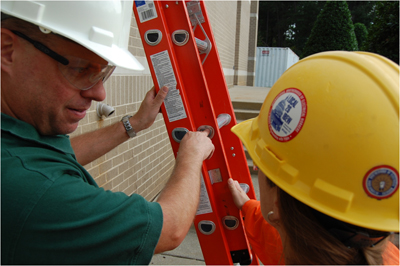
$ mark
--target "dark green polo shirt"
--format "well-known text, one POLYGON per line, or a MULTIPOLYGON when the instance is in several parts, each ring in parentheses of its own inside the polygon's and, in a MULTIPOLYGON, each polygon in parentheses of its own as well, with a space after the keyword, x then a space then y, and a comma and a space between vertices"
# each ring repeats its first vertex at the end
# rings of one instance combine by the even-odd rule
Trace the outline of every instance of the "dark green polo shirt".
POLYGON ((149 264, 162 229, 162 210, 158 203, 146 201, 143 197, 135 194, 130 196, 120 192, 112 192, 99 188, 91 176, 76 160, 68 136, 41 136, 31 125, 2 114, 1 127, 2 131, 1 144, 1 264, 149 264))

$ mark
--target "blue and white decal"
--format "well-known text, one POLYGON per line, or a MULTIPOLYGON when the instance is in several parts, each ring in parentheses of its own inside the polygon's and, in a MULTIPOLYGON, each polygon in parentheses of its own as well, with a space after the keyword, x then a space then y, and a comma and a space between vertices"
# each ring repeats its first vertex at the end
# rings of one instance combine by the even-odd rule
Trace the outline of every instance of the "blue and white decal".
POLYGON ((284 90, 279 94, 275 98, 271 105, 269 113, 269 129, 271 134, 277 141, 284 142, 290 141, 292 139, 300 132, 305 121, 307 113, 307 102, 305 97, 303 93, 299 90, 295 88, 289 88, 284 90))

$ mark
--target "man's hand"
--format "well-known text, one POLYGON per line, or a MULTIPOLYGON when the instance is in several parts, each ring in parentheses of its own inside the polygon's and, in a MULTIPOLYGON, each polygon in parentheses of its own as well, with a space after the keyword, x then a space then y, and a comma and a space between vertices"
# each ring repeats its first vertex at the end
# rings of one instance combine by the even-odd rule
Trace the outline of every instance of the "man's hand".
POLYGON ((210 138, 208 138, 210 131, 207 129, 203 131, 193 132, 187 132, 181 141, 177 157, 178 161, 180 157, 187 157, 189 154, 194 155, 198 155, 201 159, 203 161, 211 157, 213 153, 215 148, 210 138))
MULTIPOLYGON (((100 157, 129 139, 125 129, 122 123, 118 122, 109 126, 71 138, 71 144, 74 150, 76 158, 80 164, 85 165, 100 157)), ((157 115, 160 111, 160 107, 164 100, 168 92, 168 88, 164 87, 156 94, 154 86, 150 91, 148 91, 138 111, 134 116, 130 118, 130 122, 136 133, 151 126, 154 122, 157 115)))
POLYGON ((233 199, 236 206, 240 209, 241 209, 244 204, 250 199, 242 188, 241 188, 239 182, 230 178, 228 180, 228 186, 232 194, 233 199))
POLYGON ((187 132, 181 141, 174 170, 168 182, 156 201, 161 205, 163 212, 163 228, 155 252, 158 253, 173 249, 180 245, 187 234, 195 217, 200 195, 200 186, 201 170, 203 161, 213 153, 214 147, 209 137, 208 139, 209 129, 201 132, 187 132))
POLYGON ((145 97, 141 104, 139 109, 130 119, 131 124, 134 129, 136 133, 151 126, 154 122, 158 113, 160 112, 160 108, 162 104, 168 93, 168 88, 165 86, 160 89, 157 94, 154 87, 146 93, 145 97))

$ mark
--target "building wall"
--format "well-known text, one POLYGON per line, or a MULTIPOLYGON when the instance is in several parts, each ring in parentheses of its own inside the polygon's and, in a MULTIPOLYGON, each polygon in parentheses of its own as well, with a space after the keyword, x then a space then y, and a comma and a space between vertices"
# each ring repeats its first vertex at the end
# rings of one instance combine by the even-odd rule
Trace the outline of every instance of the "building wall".
POLYGON ((236 85, 254 86, 255 64, 255 58, 257 39, 258 11, 258 1, 240 0, 236 1, 206 1, 206 6, 210 21, 213 31, 225 76, 228 87, 236 85))
MULTIPOLYGON (((129 140, 98 159, 87 165, 85 167, 100 186, 107 190, 120 191, 124 192, 129 195, 133 193, 138 193, 150 201, 155 198, 165 184, 174 166, 174 157, 166 131, 164 122, 161 114, 159 114, 154 124, 149 128, 138 133, 136 137, 129 140)), ((96 110, 96 104, 94 101, 87 115, 78 128, 71 136, 71 137, 119 122, 123 116, 128 114, 132 115, 137 111, 144 96, 147 91, 152 85, 152 81, 150 76, 120 76, 116 75, 111 77, 105 84, 107 96, 104 102, 115 108, 115 113, 109 117, 101 119, 97 117, 96 110)))
POLYGON ((236 32, 236 36, 235 63, 235 85, 243 85, 243 86, 247 84, 247 75, 248 57, 249 43, 248 36, 249 38, 250 18, 250 11, 251 1, 245 0, 237 1, 237 9, 236 32))
MULTIPOLYGON (((151 127, 138 133, 138 135, 117 147, 113 150, 84 167, 92 175, 99 186, 107 190, 120 191, 130 195, 134 193, 140 194, 148 200, 153 200, 165 185, 174 167, 174 157, 162 115, 160 113, 151 127)), ((120 121, 122 117, 128 114, 133 115, 139 108, 142 100, 149 89, 154 85, 149 71, 135 18, 132 16, 129 49, 145 67, 145 71, 130 71, 117 68, 114 73, 105 84, 106 94, 105 103, 115 108, 114 114, 107 118, 100 119, 96 113, 96 102, 93 102, 91 107, 87 114, 71 137, 107 126, 120 121)))
POLYGON ((228 87, 232 87, 234 85, 235 53, 236 23, 237 1, 206 1, 205 3, 211 26, 213 32, 220 58, 225 77, 228 87))
MULTIPOLYGON (((120 191, 130 195, 134 193, 140 194, 148 200, 153 200, 165 185, 173 169, 175 161, 162 115, 159 114, 154 124, 149 128, 138 133, 136 137, 127 141, 108 153, 89 164, 84 166, 94 178, 99 186, 107 190, 120 191)), ((115 108, 115 113, 107 118, 98 118, 96 112, 96 102, 93 103, 85 118, 81 121, 77 130, 69 136, 72 137, 107 126, 120 121, 122 117, 128 114, 133 115, 138 109, 147 91, 154 85, 150 73, 142 44, 134 17, 132 17, 129 47, 130 52, 145 66, 145 71, 129 71, 117 68, 114 73, 105 84, 107 96, 103 102, 115 108)), ((236 49, 237 29, 236 24, 238 7, 237 1, 206 1, 206 7, 224 71, 228 87, 235 85, 234 80, 235 52, 239 51, 238 62, 239 73, 246 73, 248 65, 248 47, 250 11, 250 5, 248 0, 244 0, 240 14, 244 29, 240 37, 240 49, 236 49)), ((239 79, 242 84, 247 77, 243 74, 239 79)))
POLYGON ((258 18, 259 2, 257 1, 251 1, 250 12, 250 19, 249 17, 250 23, 249 34, 248 41, 249 39, 248 55, 247 78, 247 86, 253 86, 255 85, 256 59, 257 41, 258 25, 258 18))

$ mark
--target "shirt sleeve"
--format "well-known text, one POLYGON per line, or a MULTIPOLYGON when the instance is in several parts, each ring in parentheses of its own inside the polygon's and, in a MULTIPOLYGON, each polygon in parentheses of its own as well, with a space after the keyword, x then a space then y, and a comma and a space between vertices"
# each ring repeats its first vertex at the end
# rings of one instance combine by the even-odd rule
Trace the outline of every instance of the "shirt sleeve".
POLYGON ((392 242, 388 241, 386 249, 382 256, 383 260, 383 265, 399 265, 399 250, 392 242))
POLYGON ((243 205, 242 209, 242 213, 244 217, 245 230, 249 241, 251 246, 253 250, 264 265, 282 265, 285 263, 284 260, 282 244, 279 234, 276 229, 272 226, 264 219, 262 215, 260 206, 260 202, 255 200, 249 200, 243 205))
MULTIPOLYGON (((121 192, 112 192, 96 187, 85 182, 80 178, 69 175, 64 175, 52 182, 47 188, 43 188, 43 193, 27 218, 19 240, 17 251, 23 252, 20 258, 36 258, 35 264, 149 264, 161 233, 163 219, 161 207, 158 203, 146 201, 143 197, 136 194, 129 196, 121 192)), ((32 264, 32 260, 27 263, 32 264)))

